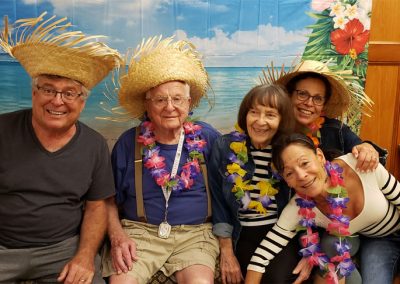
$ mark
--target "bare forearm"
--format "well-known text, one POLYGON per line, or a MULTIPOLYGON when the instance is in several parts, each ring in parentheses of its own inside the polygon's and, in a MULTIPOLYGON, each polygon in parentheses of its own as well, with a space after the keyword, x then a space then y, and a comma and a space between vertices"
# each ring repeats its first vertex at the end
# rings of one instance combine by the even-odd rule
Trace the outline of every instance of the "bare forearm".
POLYGON ((107 231, 110 238, 111 240, 114 235, 117 235, 123 233, 123 229, 119 218, 118 209, 115 203, 115 202, 114 198, 110 198, 112 199, 107 200, 107 208, 108 222, 107 231))
POLYGON ((94 258, 104 237, 106 230, 107 225, 107 221, 106 200, 101 200, 99 201, 87 201, 86 203, 85 210, 80 232, 80 240, 78 252, 89 256, 94 258))
POLYGON ((220 248, 220 249, 226 251, 224 250, 229 251, 233 251, 233 247, 232 238, 228 238, 218 237, 220 248))

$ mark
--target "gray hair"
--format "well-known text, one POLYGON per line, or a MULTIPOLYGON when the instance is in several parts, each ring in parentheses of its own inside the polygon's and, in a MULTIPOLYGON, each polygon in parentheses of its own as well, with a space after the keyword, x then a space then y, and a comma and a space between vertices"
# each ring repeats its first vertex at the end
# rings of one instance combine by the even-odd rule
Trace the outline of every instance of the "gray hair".
POLYGON ((32 89, 37 87, 38 79, 41 77, 45 77, 51 79, 60 79, 60 78, 64 79, 69 80, 75 84, 81 86, 82 94, 84 95, 80 96, 84 99, 86 99, 90 94, 90 90, 87 88, 80 82, 72 79, 57 75, 45 74, 43 74, 32 78, 32 82, 31 83, 32 89))

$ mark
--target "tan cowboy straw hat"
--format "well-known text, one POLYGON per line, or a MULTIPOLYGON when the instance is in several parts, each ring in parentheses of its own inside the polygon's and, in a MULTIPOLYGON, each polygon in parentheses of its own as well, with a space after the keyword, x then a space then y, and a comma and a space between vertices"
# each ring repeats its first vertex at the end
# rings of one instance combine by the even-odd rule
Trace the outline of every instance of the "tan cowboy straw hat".
POLYGON ((365 104, 369 106, 372 102, 364 92, 363 87, 357 83, 358 77, 352 75, 352 70, 342 70, 334 71, 329 68, 327 63, 311 60, 304 60, 299 63, 286 72, 283 65, 279 74, 274 69, 272 64, 272 71, 268 69, 268 73, 264 72, 264 78, 260 78, 261 81, 268 82, 272 81, 285 86, 293 79, 302 73, 311 72, 319 74, 324 77, 329 81, 331 88, 331 96, 324 107, 324 113, 327 117, 334 118, 342 118, 351 116, 360 110, 360 106, 365 104))
POLYGON ((206 95, 209 84, 209 78, 201 60, 201 57, 193 45, 186 41, 180 40, 173 42, 173 36, 162 40, 160 35, 143 41, 138 46, 134 52, 130 61, 128 71, 120 80, 119 101, 121 106, 125 108, 133 118, 142 118, 145 111, 144 103, 145 99, 145 93, 149 90, 159 85, 167 82, 176 80, 186 82, 190 87, 191 104, 190 107, 191 110, 199 104, 201 98, 206 95))
POLYGON ((100 42, 97 42, 97 39, 104 36, 86 36, 80 31, 65 32, 71 25, 66 18, 57 19, 53 16, 45 20, 46 11, 36 18, 22 19, 15 21, 14 26, 10 26, 6 16, 3 31, 0 35, 0 46, 13 57, 17 59, 31 77, 35 77, 43 74, 56 75, 72 79, 81 82, 86 88, 91 89, 103 79, 107 76, 109 72, 120 65, 122 59, 117 51, 100 42), (10 33, 15 30, 14 36, 10 33))

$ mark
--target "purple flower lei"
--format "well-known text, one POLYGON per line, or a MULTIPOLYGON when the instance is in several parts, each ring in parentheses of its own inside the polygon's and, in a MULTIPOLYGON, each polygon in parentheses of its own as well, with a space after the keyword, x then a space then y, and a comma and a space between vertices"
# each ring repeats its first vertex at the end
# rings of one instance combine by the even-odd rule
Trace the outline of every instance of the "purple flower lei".
POLYGON ((337 255, 329 259, 321 250, 318 233, 313 232, 313 227, 316 227, 315 220, 316 213, 312 209, 317 205, 313 200, 306 196, 301 196, 295 200, 299 209, 298 213, 301 217, 297 230, 305 230, 307 233, 300 238, 303 248, 299 253, 304 257, 306 257, 311 265, 318 265, 321 270, 325 271, 324 276, 328 283, 338 283, 338 274, 343 277, 349 276, 355 268, 350 255, 350 245, 346 239, 351 234, 348 230, 350 219, 342 213, 343 208, 346 208, 346 205, 349 200, 347 196, 347 191, 344 187, 344 183, 342 174, 344 170, 337 164, 327 162, 325 168, 330 179, 330 186, 328 190, 328 195, 327 199, 331 212, 328 216, 331 221, 328 225, 327 230, 329 233, 338 237, 338 241, 334 244, 336 249, 337 255))
POLYGON ((145 119, 140 125, 140 134, 138 137, 137 142, 144 145, 143 153, 144 157, 143 158, 144 166, 149 170, 157 185, 161 186, 173 191, 179 191, 179 192, 190 189, 200 171, 200 162, 204 161, 204 157, 203 152, 207 142, 201 138, 201 126, 189 121, 184 122, 183 126, 185 137, 184 147, 188 150, 189 154, 188 160, 182 167, 181 173, 173 178, 171 178, 171 174, 166 170, 165 158, 159 154, 161 148, 156 143, 154 132, 153 133, 154 127, 151 121, 145 119))

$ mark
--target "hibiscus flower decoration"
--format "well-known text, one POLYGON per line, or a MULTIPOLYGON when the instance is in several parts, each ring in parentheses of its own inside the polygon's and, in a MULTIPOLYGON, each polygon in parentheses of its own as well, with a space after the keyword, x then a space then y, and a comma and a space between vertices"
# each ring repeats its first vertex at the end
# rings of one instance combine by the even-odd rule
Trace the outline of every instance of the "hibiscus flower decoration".
POLYGON ((165 163, 164 162, 165 158, 161 156, 158 155, 158 153, 156 153, 146 159, 145 166, 145 167, 150 168, 161 168, 165 167, 165 163))
POLYGON ((369 30, 365 30, 363 24, 357 19, 353 19, 347 23, 343 29, 337 29, 332 32, 330 37, 332 44, 336 47, 336 51, 341 54, 345 55, 349 54, 352 59, 356 59, 358 54, 362 53, 364 50, 369 37, 369 30))

